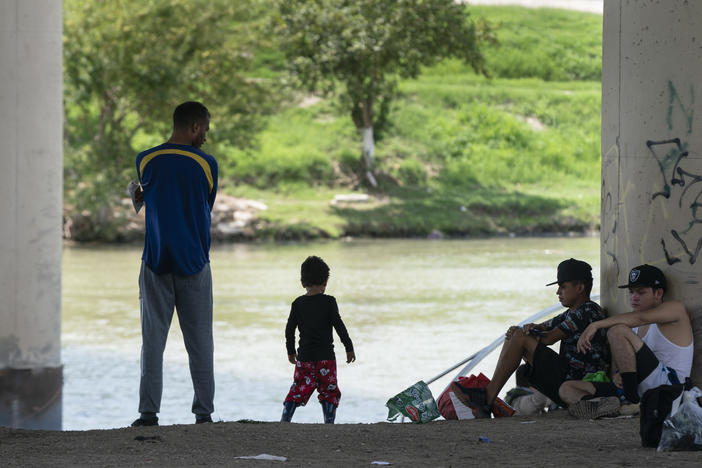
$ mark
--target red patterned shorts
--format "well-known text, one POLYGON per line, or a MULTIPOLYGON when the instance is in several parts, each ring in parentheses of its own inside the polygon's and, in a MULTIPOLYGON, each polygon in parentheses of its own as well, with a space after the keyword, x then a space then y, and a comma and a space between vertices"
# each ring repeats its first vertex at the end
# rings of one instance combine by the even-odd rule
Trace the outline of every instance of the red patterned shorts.
POLYGON ((329 401, 337 407, 341 396, 337 383, 336 360, 323 360, 319 361, 298 361, 295 366, 294 381, 284 402, 293 402, 304 407, 308 401, 315 389, 317 389, 319 401, 329 401))

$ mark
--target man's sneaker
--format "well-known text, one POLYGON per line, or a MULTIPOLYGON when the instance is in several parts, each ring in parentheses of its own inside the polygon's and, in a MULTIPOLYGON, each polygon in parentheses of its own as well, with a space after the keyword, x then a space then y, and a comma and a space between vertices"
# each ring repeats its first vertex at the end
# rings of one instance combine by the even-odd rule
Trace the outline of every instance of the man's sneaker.
POLYGON ((495 418, 502 417, 510 417, 514 415, 515 411, 513 408, 504 401, 498 397, 495 400, 492 406, 492 413, 495 418))
POLYGON ((158 417, 149 418, 145 418, 141 417, 137 419, 131 424, 131 427, 156 426, 158 426, 158 417))
POLYGON ((605 416, 610 416, 619 413, 620 401, 618 397, 602 397, 588 400, 582 400, 568 407, 569 414, 581 419, 594 419, 605 416))
POLYGON ((210 415, 203 415, 201 416, 196 416, 196 424, 210 423, 214 422, 213 421, 210 415))
POLYGON ((634 416, 640 414, 640 406, 638 403, 634 403, 622 402, 621 406, 619 411, 620 415, 627 416, 634 416))

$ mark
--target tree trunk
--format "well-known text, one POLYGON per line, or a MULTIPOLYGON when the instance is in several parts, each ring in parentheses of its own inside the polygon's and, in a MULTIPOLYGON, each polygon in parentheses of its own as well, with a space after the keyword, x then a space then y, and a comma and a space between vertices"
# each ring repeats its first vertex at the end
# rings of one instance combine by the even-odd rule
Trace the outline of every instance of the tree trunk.
POLYGON ((362 136, 362 157, 364 165, 366 178, 373 188, 377 188, 377 182, 373 174, 374 162, 374 147, 373 126, 368 126, 360 129, 360 132, 362 136))

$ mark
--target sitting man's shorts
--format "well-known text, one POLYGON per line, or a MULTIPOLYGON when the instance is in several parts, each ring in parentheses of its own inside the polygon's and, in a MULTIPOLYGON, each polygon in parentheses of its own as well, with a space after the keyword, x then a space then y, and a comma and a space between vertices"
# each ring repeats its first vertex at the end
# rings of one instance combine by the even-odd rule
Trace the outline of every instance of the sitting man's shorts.
MULTIPOLYGON (((662 364, 648 346, 644 343, 642 347, 635 353, 636 361, 636 370, 638 382, 637 392, 640 398, 647 390, 663 385, 667 385, 680 383, 678 377, 677 372, 673 369, 662 364)), ((620 391, 612 382, 592 382, 596 390, 595 396, 599 397, 604 396, 619 396, 620 391)))
POLYGON ((561 406, 566 406, 559 397, 558 392, 559 388, 566 378, 569 368, 568 361, 557 353, 539 341, 535 350, 530 371, 527 376, 530 384, 554 402, 561 406))
POLYGON ((637 375, 639 384, 637 390, 639 397, 642 397, 647 390, 663 385, 677 384, 681 383, 675 370, 659 362, 655 355, 645 343, 640 350, 636 352, 636 357, 637 375))

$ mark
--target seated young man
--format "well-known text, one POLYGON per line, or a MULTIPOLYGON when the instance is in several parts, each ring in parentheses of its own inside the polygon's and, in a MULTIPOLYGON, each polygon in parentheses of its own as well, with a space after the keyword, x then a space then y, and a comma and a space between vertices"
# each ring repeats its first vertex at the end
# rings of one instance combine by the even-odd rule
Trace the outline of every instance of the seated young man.
POLYGON ((647 390, 665 384, 682 383, 690 376, 693 357, 693 333, 689 316, 683 303, 676 300, 662 300, 666 289, 666 280, 661 270, 653 266, 645 264, 631 269, 628 283, 618 288, 628 288, 632 311, 592 323, 582 334, 578 342, 578 351, 586 353, 591 349, 591 342, 602 330, 607 329, 607 337, 611 347, 615 369, 612 383, 566 382, 560 390, 561 399, 570 405, 569 410, 574 415, 584 417, 597 417, 602 411, 600 407, 606 403, 607 398, 591 402, 590 397, 618 395, 620 388, 625 398, 636 404, 647 390))
POLYGON ((511 375, 518 368, 523 358, 530 366, 528 380, 530 384, 557 404, 563 405, 558 394, 558 389, 565 380, 581 380, 586 374, 609 369, 610 353, 604 331, 597 333, 593 336, 591 352, 584 353, 577 350, 576 345, 581 334, 590 323, 604 319, 605 315, 599 305, 589 300, 593 281, 590 264, 572 258, 559 263, 556 282, 547 285, 558 284, 557 294, 560 302, 567 310, 554 318, 540 324, 527 324, 522 327, 512 326, 506 331, 506 339, 491 381, 486 389, 474 389, 470 395, 476 417, 490 417, 491 411, 497 416, 504 415, 500 408, 494 405, 495 399, 511 375), (560 353, 551 350, 548 346, 561 341, 560 353))

